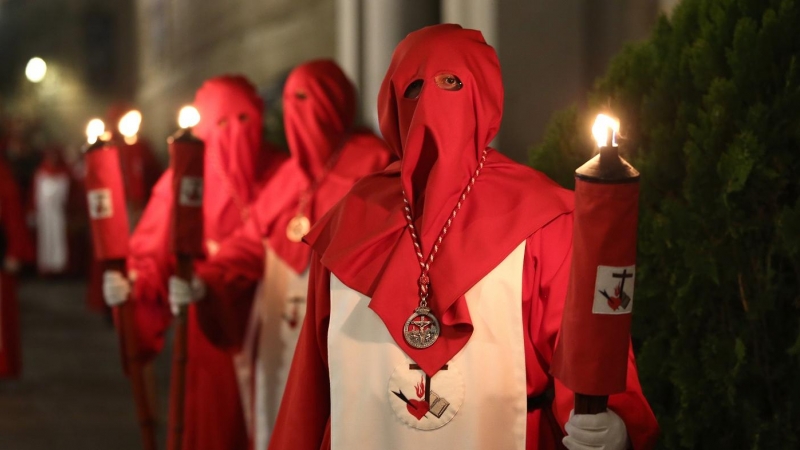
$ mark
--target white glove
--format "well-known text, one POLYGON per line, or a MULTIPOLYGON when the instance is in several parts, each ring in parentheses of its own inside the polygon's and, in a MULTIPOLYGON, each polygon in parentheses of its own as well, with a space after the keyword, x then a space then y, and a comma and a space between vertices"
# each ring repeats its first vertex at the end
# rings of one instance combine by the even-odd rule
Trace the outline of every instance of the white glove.
POLYGON ((131 291, 131 283, 120 271, 106 270, 103 274, 103 294, 106 304, 110 307, 118 306, 127 301, 131 291))
POLYGON ((204 282, 196 276, 192 277, 191 283, 177 276, 171 276, 169 279, 169 300, 173 314, 177 314, 180 308, 205 297, 206 293, 206 287, 204 282))
POLYGON ((630 444, 625 424, 621 418, 611 410, 598 414, 574 414, 574 411, 570 413, 570 418, 565 427, 567 434, 563 439, 563 444, 570 450, 624 450, 630 448, 630 444))

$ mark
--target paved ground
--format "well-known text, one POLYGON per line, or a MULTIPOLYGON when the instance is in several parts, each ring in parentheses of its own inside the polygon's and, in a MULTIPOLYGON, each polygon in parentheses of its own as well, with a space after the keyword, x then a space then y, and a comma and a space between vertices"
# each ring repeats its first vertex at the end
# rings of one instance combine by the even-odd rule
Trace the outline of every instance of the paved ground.
MULTIPOLYGON (((121 372, 115 334, 108 322, 102 317, 87 311, 84 305, 85 287, 78 281, 60 281, 26 280, 19 291, 22 314, 23 378, 13 383, 0 381, 0 450, 137 450, 141 448, 129 387, 121 372)), ((168 358, 162 357, 158 368, 161 417, 165 417, 168 358)), ((158 439, 162 449, 166 439, 162 437, 158 439)))

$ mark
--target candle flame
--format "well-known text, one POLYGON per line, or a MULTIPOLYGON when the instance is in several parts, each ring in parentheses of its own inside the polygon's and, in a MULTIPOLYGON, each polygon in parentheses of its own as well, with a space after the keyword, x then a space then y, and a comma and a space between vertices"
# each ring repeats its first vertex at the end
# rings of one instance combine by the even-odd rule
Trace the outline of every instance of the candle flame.
POLYGON ((102 120, 97 118, 93 118, 95 119, 91 119, 87 125, 86 130, 87 142, 90 144, 94 144, 105 132, 105 126, 102 120))
POLYGON ((118 130, 125 138, 132 139, 137 135, 142 121, 142 116, 140 112, 136 110, 131 110, 121 118, 118 124, 118 130))
POLYGON ((199 123, 200 119, 200 115, 197 109, 190 105, 189 106, 185 106, 180 110, 178 118, 178 123, 181 128, 190 128, 195 126, 199 123))
POLYGON ((609 129, 611 133, 611 140, 612 146, 617 147, 616 136, 619 132, 620 125, 618 120, 610 116, 603 114, 598 114, 592 129, 593 136, 597 143, 598 147, 604 147, 608 145, 609 139, 609 129))

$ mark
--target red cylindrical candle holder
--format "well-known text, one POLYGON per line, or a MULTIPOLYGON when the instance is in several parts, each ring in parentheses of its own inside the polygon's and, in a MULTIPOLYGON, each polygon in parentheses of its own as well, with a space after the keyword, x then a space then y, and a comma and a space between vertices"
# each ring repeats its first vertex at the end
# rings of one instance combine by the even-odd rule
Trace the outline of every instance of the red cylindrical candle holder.
POLYGON ((551 373, 576 394, 576 413, 595 413, 604 410, 608 395, 625 391, 634 293, 639 187, 639 172, 618 155, 618 148, 609 144, 600 148, 600 153, 576 171, 575 203, 573 237, 573 253, 570 278, 558 344, 554 354, 551 373), (590 401, 586 401, 589 396, 601 396, 590 401))
POLYGON ((204 253, 203 209, 204 173, 204 158, 205 148, 203 142, 192 135, 188 129, 183 129, 169 139, 169 148, 171 156, 171 168, 173 172, 173 182, 174 205, 172 216, 172 249, 175 254, 192 257, 201 257, 204 253))
POLYGON ((95 258, 100 261, 125 259, 128 254, 129 225, 125 200, 124 183, 120 168, 118 150, 116 146, 99 141, 87 148, 85 155, 86 173, 85 181, 95 258))
MULTIPOLYGON (((126 273, 125 261, 128 255, 129 226, 125 198, 124 182, 120 168, 118 150, 115 145, 98 140, 86 149, 85 155, 86 175, 85 180, 95 259, 103 262, 104 270, 112 270, 126 273)), ((118 332, 123 370, 130 378, 144 450, 156 450, 155 431, 155 413, 148 394, 152 382, 145 372, 146 362, 141 360, 136 339, 134 309, 133 303, 129 300, 114 309, 114 319, 118 332)))

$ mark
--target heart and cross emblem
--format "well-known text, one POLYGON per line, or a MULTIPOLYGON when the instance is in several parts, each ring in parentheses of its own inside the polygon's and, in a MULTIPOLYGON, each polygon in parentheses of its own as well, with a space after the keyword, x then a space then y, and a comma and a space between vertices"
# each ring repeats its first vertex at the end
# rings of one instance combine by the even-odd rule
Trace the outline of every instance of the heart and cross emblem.
POLYGON ((453 418, 463 402, 464 388, 460 372, 449 365, 445 365, 432 377, 426 374, 419 365, 407 363, 397 367, 389 383, 390 403, 393 410, 403 422, 412 427, 423 430, 432 430, 444 426, 453 418))
POLYGON ((598 266, 595 287, 594 301, 592 311, 595 314, 607 314, 611 315, 626 314, 630 313, 632 309, 635 273, 635 265, 622 267, 602 266, 598 266))

